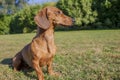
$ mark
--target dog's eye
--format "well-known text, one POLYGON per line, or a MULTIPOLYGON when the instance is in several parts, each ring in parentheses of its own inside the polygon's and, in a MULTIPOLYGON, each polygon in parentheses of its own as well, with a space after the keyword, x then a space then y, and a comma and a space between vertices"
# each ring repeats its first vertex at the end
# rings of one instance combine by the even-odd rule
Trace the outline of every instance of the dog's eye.
POLYGON ((56 11, 55 14, 58 15, 63 13, 60 11, 56 11))

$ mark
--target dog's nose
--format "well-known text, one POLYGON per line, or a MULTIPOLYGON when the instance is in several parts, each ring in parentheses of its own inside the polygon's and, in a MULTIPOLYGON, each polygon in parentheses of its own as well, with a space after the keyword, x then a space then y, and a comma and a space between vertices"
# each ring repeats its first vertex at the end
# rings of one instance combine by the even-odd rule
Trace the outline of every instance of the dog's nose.
POLYGON ((72 17, 72 22, 75 23, 75 19, 73 18, 72 17))

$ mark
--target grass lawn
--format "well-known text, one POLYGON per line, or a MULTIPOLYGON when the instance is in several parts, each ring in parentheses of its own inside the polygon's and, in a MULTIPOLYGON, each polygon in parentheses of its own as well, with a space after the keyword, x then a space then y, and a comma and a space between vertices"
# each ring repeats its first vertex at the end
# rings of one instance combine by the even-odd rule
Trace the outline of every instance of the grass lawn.
MULTIPOLYGON (((120 30, 91 30, 87 31, 82 30, 84 31, 71 31, 59 32, 55 32, 55 41, 58 49, 57 50, 56 56, 54 57, 54 61, 53 66, 55 71, 61 72, 62 76, 57 78, 58 77, 49 76, 46 72, 46 68, 43 68, 45 80, 120 80, 120 30)), ((37 77, 35 71, 33 70, 26 71, 14 72, 11 67, 11 59, 19 50, 23 48, 23 46, 30 42, 34 36, 36 34, 15 34, 13 35, 0 35, 0 80, 37 80, 37 77)))

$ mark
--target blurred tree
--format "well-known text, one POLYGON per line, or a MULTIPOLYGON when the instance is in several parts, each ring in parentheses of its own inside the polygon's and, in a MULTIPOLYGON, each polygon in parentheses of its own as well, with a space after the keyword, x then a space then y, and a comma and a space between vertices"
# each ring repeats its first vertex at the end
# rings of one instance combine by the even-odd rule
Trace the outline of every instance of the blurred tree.
POLYGON ((28 0, 0 0, 0 34, 9 34, 10 26, 11 19, 13 15, 10 15, 16 13, 21 9, 24 8, 25 5, 27 5, 27 1, 30 1, 28 0))
POLYGON ((41 5, 36 5, 28 6, 18 12, 13 15, 15 16, 12 16, 11 21, 9 27, 10 25, 10 33, 27 33, 34 32, 36 29, 37 24, 36 26, 34 22, 34 17, 37 13, 38 11, 44 7, 49 6, 54 6, 57 4, 53 2, 48 2, 50 3, 45 3, 41 5))
POLYGON ((92 9, 97 11, 98 15, 98 18, 95 24, 96 26, 100 26, 100 28, 109 28, 107 29, 114 28, 120 28, 120 0, 93 0, 94 2, 92 5, 92 9), (98 24, 100 25, 97 25, 98 24))
POLYGON ((26 4, 27 6, 27 2, 30 0, 0 0, 0 15, 11 14, 12 14, 23 8, 26 4))
POLYGON ((93 0, 59 0, 57 4, 57 7, 64 11, 64 13, 70 16, 75 18, 76 22, 75 24, 78 26, 85 26, 94 22, 95 22, 97 14, 96 10, 93 10, 91 9, 93 0))
POLYGON ((57 4, 58 9, 59 8, 65 13, 70 16, 74 17, 76 21, 76 23, 75 23, 78 27, 79 25, 81 29, 107 29, 120 28, 120 0, 59 0, 57 4))

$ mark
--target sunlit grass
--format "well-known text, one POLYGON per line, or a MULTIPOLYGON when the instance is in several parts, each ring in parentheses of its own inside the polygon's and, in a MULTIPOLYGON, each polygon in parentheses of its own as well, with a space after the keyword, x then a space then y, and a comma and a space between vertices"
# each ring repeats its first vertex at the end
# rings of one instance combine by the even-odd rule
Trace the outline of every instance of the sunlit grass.
MULTIPOLYGON (((120 30, 91 30, 89 31, 71 31, 59 32, 55 32, 55 42, 57 46, 58 49, 57 50, 56 56, 54 58, 54 64, 53 62, 54 70, 60 72, 61 72, 62 76, 58 78, 57 77, 49 76, 46 72, 44 68, 45 80, 119 80, 120 78, 120 30)), ((27 71, 13 72, 12 68, 10 67, 11 61, 10 59, 21 49, 22 49, 24 45, 25 45, 31 41, 35 34, 17 34, 13 35, 0 35, 0 80, 36 80, 37 78, 35 71, 27 71)))

